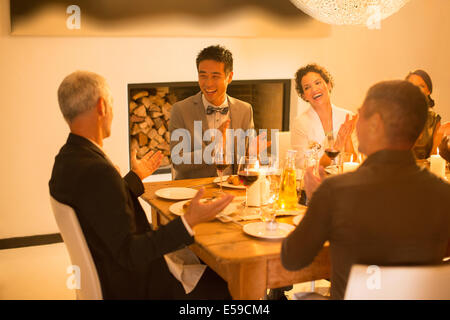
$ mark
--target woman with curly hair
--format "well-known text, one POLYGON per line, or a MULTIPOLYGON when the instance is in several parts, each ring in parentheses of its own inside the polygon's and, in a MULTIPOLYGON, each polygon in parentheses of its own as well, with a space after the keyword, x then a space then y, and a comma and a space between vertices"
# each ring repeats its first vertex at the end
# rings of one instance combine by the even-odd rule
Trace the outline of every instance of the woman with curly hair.
MULTIPOLYGON (((321 148, 319 152, 320 164, 325 167, 330 164, 331 160, 324 152, 325 142, 327 139, 332 137, 334 142, 334 149, 347 152, 354 154, 354 158, 356 161, 356 154, 352 139, 356 118, 350 111, 337 107, 331 103, 330 95, 333 87, 333 79, 326 69, 316 64, 310 64, 299 69, 296 73, 295 79, 297 92, 302 99, 310 104, 309 108, 296 118, 291 129, 291 145, 302 155, 313 144, 320 144, 321 148)), ((299 165, 302 166, 304 158, 300 157, 299 165)))

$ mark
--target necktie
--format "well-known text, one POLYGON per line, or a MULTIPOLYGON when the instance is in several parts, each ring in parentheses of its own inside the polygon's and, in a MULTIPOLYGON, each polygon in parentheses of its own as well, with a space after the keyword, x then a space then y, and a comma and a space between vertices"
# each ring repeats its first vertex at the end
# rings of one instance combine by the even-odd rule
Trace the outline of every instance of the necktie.
POLYGON ((229 108, 227 107, 222 108, 210 106, 208 106, 206 112, 207 115, 211 115, 214 112, 219 112, 224 115, 227 114, 229 108))

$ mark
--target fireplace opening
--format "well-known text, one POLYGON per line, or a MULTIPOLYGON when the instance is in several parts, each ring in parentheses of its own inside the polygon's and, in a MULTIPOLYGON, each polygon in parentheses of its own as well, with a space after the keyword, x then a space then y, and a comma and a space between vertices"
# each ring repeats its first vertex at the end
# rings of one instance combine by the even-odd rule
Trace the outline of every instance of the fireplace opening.
MULTIPOLYGON (((200 91, 197 82, 171 82, 169 83, 156 83, 128 84, 129 128, 129 156, 133 150, 137 148, 137 156, 140 158, 150 150, 163 152, 164 157, 160 167, 154 174, 171 172, 170 147, 170 136, 169 129, 171 107, 176 102, 196 94, 200 91)), ((228 85, 227 94, 232 97, 242 100, 251 104, 253 108, 253 117, 255 128, 258 133, 260 129, 267 129, 268 140, 271 140, 271 129, 277 129, 281 131, 288 131, 289 127, 291 92, 292 84, 290 79, 269 79, 267 80, 235 80, 228 85)))

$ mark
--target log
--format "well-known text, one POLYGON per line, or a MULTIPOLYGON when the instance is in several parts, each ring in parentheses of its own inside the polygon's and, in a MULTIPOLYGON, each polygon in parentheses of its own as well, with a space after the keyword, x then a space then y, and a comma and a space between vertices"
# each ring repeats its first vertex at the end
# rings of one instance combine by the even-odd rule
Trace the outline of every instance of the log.
POLYGON ((146 121, 148 125, 151 129, 154 125, 154 123, 150 117, 146 117, 145 119, 145 123, 146 121))
POLYGON ((167 87, 159 87, 158 89, 157 87, 157 92, 156 94, 161 97, 165 97, 169 92, 169 88, 167 87))
POLYGON ((171 132, 167 131, 164 133, 164 137, 166 141, 166 142, 170 143, 170 133, 171 132))
POLYGON ((158 129, 163 125, 163 120, 160 118, 154 118, 153 120, 155 124, 155 128, 158 129))
POLYGON ((144 146, 144 147, 139 148, 137 153, 137 157, 140 158, 141 158, 150 150, 148 146, 144 146))
POLYGON ((158 134, 163 137, 165 133, 166 131, 167 133, 167 128, 166 130, 165 126, 161 126, 158 130, 158 134))
POLYGON ((169 151, 170 149, 170 145, 166 142, 164 142, 160 144, 157 147, 158 149, 163 150, 169 151))
POLYGON ((159 144, 165 143, 165 141, 163 137, 159 135, 155 137, 154 140, 156 140, 158 143, 159 144))
POLYGON ((162 108, 162 112, 164 116, 164 118, 166 121, 170 119, 171 110, 172 106, 170 104, 166 103, 165 103, 162 108))
POLYGON ((152 100, 152 102, 156 105, 160 107, 162 107, 165 103, 166 102, 165 99, 159 96, 154 96, 152 100))
POLYGON ((130 108, 129 110, 130 114, 137 106, 137 103, 134 101, 130 101, 129 108, 130 108))
POLYGON ((154 128, 148 133, 148 137, 152 140, 155 139, 158 135, 157 129, 156 131, 154 128))
POLYGON ((158 142, 155 140, 151 140, 150 144, 149 145, 150 148, 152 149, 156 149, 158 145, 158 142))
POLYGON ((147 109, 152 105, 150 99, 147 97, 142 97, 140 101, 147 109))
POLYGON ((147 119, 144 117, 140 117, 134 114, 132 114, 130 118, 130 122, 135 123, 137 123, 145 121, 147 119))
POLYGON ((142 133, 143 132, 139 133, 138 137, 139 141, 139 146, 142 147, 146 145, 147 145, 148 141, 148 138, 146 134, 142 133))
POLYGON ((175 94, 171 93, 167 95, 166 94, 166 98, 169 104, 170 103, 172 105, 178 101, 177 96, 176 98, 175 94))
POLYGON ((151 118, 156 119, 154 118, 158 118, 164 115, 163 114, 162 112, 161 112, 151 112, 151 118))
POLYGON ((130 133, 132 135, 136 135, 141 132, 141 129, 138 124, 134 124, 130 133))
POLYGON ((144 121, 145 122, 142 122, 138 124, 141 129, 144 129, 148 127, 148 123, 144 121))
POLYGON ((148 91, 142 91, 140 92, 139 92, 134 95, 133 95, 132 99, 136 101, 138 99, 142 97, 148 96, 149 95, 148 91))
POLYGON ((133 113, 138 116, 141 117, 145 117, 147 116, 147 112, 146 109, 144 105, 142 105, 138 106, 138 107, 134 109, 133 113))
POLYGON ((155 104, 151 104, 151 105, 149 109, 150 112, 161 112, 161 108, 155 104))

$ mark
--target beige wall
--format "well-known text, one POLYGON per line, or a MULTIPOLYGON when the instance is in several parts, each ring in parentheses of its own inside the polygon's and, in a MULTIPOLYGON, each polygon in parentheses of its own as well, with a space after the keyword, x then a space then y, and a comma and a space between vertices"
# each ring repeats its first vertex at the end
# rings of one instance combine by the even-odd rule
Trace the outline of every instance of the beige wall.
POLYGON ((413 0, 398 13, 382 22, 381 30, 368 30, 362 27, 333 27, 330 36, 323 38, 260 38, 254 39, 232 38, 111 38, 10 37, 9 32, 9 0, 0 0, 0 143, 2 155, 0 159, 1 176, 0 181, 0 238, 58 232, 48 202, 48 184, 54 157, 65 140, 68 130, 59 112, 56 99, 56 89, 63 77, 76 69, 86 69, 100 73, 108 79, 115 97, 115 116, 112 135, 105 143, 105 148, 124 173, 128 168, 127 151, 128 147, 127 128, 127 83, 146 82, 190 81, 196 80, 195 57, 200 49, 211 44, 221 43, 233 52, 235 60, 235 79, 291 78, 298 67, 309 62, 317 62, 327 67, 335 77, 336 87, 333 93, 333 100, 336 105, 353 110, 357 109, 370 85, 382 79, 403 78, 408 71, 420 67, 431 73, 435 87, 433 94, 436 104, 436 109, 446 121, 450 121, 450 61, 450 45, 448 39, 450 20, 445 16, 450 10, 450 0, 413 0))

